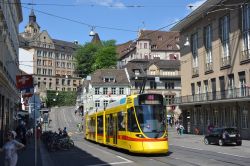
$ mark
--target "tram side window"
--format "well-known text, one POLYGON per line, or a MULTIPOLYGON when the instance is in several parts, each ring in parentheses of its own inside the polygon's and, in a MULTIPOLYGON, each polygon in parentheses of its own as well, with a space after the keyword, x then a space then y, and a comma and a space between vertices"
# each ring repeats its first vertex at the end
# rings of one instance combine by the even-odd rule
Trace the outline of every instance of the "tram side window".
POLYGON ((88 126, 88 130, 91 131, 91 122, 90 118, 87 122, 88 126))
POLYGON ((98 116, 97 119, 97 133, 99 134, 103 134, 103 116, 98 116))
POLYGON ((124 112, 119 112, 118 115, 118 130, 121 131, 125 131, 125 124, 126 120, 124 112))
POLYGON ((134 110, 133 108, 129 108, 128 111, 128 131, 133 132, 139 132, 139 130, 138 126, 136 122, 134 110))
POLYGON ((93 118, 91 118, 90 123, 90 130, 91 132, 95 132, 95 119, 93 118))

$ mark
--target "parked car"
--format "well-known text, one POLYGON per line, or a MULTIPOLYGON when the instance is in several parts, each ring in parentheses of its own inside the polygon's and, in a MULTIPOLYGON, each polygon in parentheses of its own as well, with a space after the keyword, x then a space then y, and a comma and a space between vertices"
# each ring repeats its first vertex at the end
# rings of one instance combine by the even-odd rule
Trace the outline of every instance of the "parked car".
POLYGON ((212 143, 217 144, 219 144, 221 146, 228 143, 235 143, 239 146, 242 145, 242 139, 240 135, 238 130, 234 128, 214 128, 209 134, 204 137, 204 143, 207 145, 212 143))

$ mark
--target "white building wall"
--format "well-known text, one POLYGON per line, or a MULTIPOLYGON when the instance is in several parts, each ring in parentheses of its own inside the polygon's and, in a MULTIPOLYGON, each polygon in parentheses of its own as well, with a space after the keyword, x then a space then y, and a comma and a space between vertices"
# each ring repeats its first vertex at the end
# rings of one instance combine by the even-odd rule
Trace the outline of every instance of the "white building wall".
POLYGON ((84 112, 89 112, 94 110, 94 111, 98 109, 104 109, 104 102, 105 100, 109 102, 109 103, 112 101, 116 101, 127 96, 128 95, 130 95, 130 88, 127 86, 109 86, 111 87, 103 86, 94 86, 90 85, 91 88, 90 88, 89 92, 84 94, 83 100, 84 106, 84 112), (116 94, 110 94, 111 90, 112 87, 116 87, 116 94), (100 102, 100 107, 98 108, 95 107, 95 101, 96 101, 99 100, 100 102), (108 94, 103 94, 103 88, 106 87, 108 88, 108 94), (95 88, 100 88, 100 94, 95 94, 95 88), (124 88, 124 94, 119 94, 119 88, 124 88))
POLYGON ((19 68, 28 74, 34 74, 33 69, 34 65, 33 67, 33 53, 22 48, 19 48, 19 68))

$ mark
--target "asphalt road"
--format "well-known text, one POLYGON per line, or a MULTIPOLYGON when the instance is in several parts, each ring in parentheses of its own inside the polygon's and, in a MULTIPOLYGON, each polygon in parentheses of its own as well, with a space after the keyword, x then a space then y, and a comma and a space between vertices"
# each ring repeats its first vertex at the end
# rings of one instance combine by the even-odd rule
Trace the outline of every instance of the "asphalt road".
POLYGON ((204 166, 208 165, 219 166, 223 165, 232 166, 250 166, 250 152, 248 147, 244 147, 244 142, 241 151, 241 147, 233 146, 221 147, 214 145, 207 146, 203 144, 199 137, 188 136, 184 137, 176 135, 173 129, 169 132, 170 147, 169 145, 170 152, 166 155, 157 156, 147 155, 137 155, 129 154, 120 150, 114 149, 90 142, 83 139, 83 133, 78 132, 76 126, 82 119, 79 115, 75 115, 73 107, 59 107, 51 110, 50 117, 52 120, 50 130, 57 131, 58 128, 66 127, 75 144, 75 148, 71 150, 67 151, 48 152, 45 148, 42 148, 43 162, 44 166, 94 166, 114 165, 125 166, 164 166, 168 165, 171 166, 204 166), (238 154, 237 155, 238 151, 242 153, 238 154))

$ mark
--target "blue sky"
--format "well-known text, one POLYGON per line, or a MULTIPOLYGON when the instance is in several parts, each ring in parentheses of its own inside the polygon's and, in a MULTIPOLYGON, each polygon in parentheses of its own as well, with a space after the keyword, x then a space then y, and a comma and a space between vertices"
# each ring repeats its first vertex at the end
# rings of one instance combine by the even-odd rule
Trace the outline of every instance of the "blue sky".
MULTIPOLYGON (((41 28, 41 30, 47 30, 52 38, 68 41, 72 41, 77 40, 82 44, 91 40, 89 33, 93 25, 102 40, 106 40, 115 39, 118 44, 131 40, 136 39, 137 35, 137 30, 143 28, 149 30, 155 30, 168 25, 176 21, 181 19, 187 15, 196 7, 201 4, 205 0, 32 0, 20 0, 23 4, 23 21, 19 27, 19 31, 23 33, 25 25, 28 23, 28 18, 32 6, 26 3, 33 3, 38 5, 33 5, 34 10, 37 17, 37 21, 41 28), (66 20, 64 19, 74 20, 80 23, 78 23, 66 20), (188 7, 190 4, 194 6, 192 9, 188 7), (123 30, 114 30, 116 29, 125 29, 123 30), (109 27, 107 28, 100 28, 102 27, 109 27), (138 6, 136 7, 130 7, 132 6, 138 6), (52 16, 46 14, 52 14, 52 16)), ((167 31, 170 27, 163 29, 167 31)))

